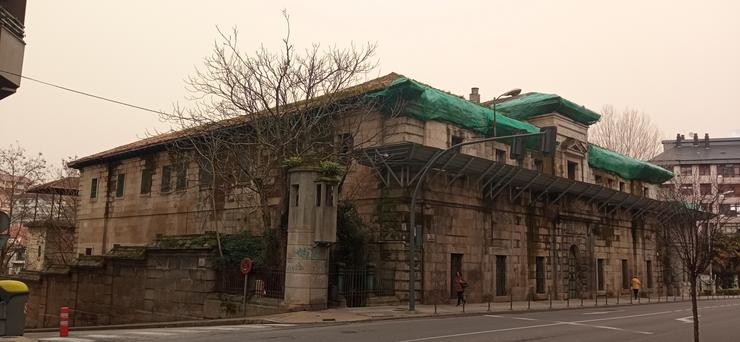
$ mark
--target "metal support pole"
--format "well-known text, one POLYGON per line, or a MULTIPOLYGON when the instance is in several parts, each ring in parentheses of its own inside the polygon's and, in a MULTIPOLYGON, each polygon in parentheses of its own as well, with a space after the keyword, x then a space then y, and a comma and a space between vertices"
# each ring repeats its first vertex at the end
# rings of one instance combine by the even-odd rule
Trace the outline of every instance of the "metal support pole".
POLYGON ((513 310, 513 291, 511 290, 514 290, 510 288, 510 310, 513 310))

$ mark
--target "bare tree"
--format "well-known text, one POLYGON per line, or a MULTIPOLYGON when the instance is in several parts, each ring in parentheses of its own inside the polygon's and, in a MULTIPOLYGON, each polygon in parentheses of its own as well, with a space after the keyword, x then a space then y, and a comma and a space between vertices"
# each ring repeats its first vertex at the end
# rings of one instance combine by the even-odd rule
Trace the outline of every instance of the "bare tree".
POLYGON ((0 148, 0 186, 0 210, 6 211, 10 218, 11 226, 7 240, 0 250, 0 272, 7 272, 9 263, 15 254, 20 252, 23 247, 25 232, 24 224, 32 218, 32 198, 24 193, 27 188, 43 181, 47 174, 47 167, 46 162, 42 155, 29 156, 24 148, 17 143, 6 148, 0 148))
POLYGON ((271 51, 263 47, 251 53, 241 52, 238 42, 238 33, 235 28, 229 35, 219 31, 220 38, 214 45, 213 53, 187 82, 191 103, 185 108, 177 105, 172 114, 163 114, 163 119, 171 123, 183 136, 168 150, 172 158, 197 161, 200 171, 199 183, 211 190, 201 192, 204 197, 201 203, 208 203, 211 211, 210 222, 218 233, 219 227, 219 210, 223 209, 223 197, 231 193, 254 194, 235 198, 258 203, 263 228, 268 229, 285 224, 287 208, 287 181, 286 162, 316 165, 321 161, 337 161, 347 163, 343 158, 353 145, 363 144, 354 133, 359 130, 365 116, 372 112, 374 101, 365 97, 362 87, 353 87, 365 78, 375 67, 374 57, 376 46, 369 43, 362 47, 337 48, 333 47, 323 48, 317 44, 299 52, 291 41, 289 16, 283 11, 287 32, 278 51, 271 51), (280 199, 276 206, 270 199, 280 199))
POLYGON ((649 116, 643 112, 632 109, 626 109, 620 114, 615 112, 614 106, 607 105, 602 108, 602 117, 600 121, 589 129, 589 140, 595 144, 640 160, 650 160, 661 152, 661 135, 657 126, 651 121, 649 116))
POLYGON ((667 203, 663 214, 658 217, 657 222, 662 229, 663 237, 662 241, 673 255, 678 259, 687 277, 690 287, 690 291, 694 329, 694 341, 699 342, 699 320, 697 304, 699 276, 706 271, 716 253, 716 246, 728 217, 718 213, 718 209, 721 205, 727 193, 722 192, 722 179, 715 179, 711 184, 711 189, 699 189, 698 175, 683 176, 679 175, 673 179, 673 183, 665 186, 661 194, 662 199, 667 203))

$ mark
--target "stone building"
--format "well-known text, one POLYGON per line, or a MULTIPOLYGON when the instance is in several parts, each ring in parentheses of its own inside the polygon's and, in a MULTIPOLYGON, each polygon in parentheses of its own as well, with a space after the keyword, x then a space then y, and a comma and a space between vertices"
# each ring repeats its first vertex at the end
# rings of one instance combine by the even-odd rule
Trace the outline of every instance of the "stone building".
MULTIPOLYGON (((555 94, 526 93, 494 103, 480 103, 475 96, 469 101, 396 74, 390 74, 360 86, 366 96, 377 100, 380 106, 362 121, 360 129, 349 139, 355 159, 337 195, 339 199, 354 202, 371 235, 369 265, 393 275, 389 292, 398 301, 408 298, 408 232, 413 231, 418 246, 416 287, 420 301, 427 302, 450 298, 454 273, 460 270, 468 280, 470 301, 480 300, 486 295, 518 298, 555 296, 574 298, 627 291, 631 275, 640 275, 649 293, 662 288, 660 250, 656 243, 656 216, 662 203, 656 200, 657 186, 673 176, 670 172, 655 165, 630 158, 588 143, 588 126, 598 121, 600 115, 555 94), (458 143, 491 136, 493 126, 499 136, 521 132, 535 133, 545 126, 557 126, 557 150, 548 156, 538 151, 538 137, 525 139, 526 153, 511 152, 511 140, 471 144, 439 159, 422 185, 415 229, 408 228, 410 194, 423 166, 433 155, 458 143)), ((204 207, 201 184, 207 181, 194 163, 175 164, 167 154, 167 146, 187 133, 180 132, 157 136, 77 160, 69 165, 80 170, 79 229, 77 247, 79 253, 98 255, 109 251, 115 245, 143 245, 161 234, 195 234, 210 230, 213 218, 204 207)), ((225 232, 258 226, 258 208, 249 201, 229 201, 230 196, 254 196, 245 193, 224 195, 218 206, 225 232)), ((305 293, 331 291, 333 278, 315 274, 291 278, 306 281, 305 293)), ((303 307, 325 307, 326 295, 317 295, 303 307)), ((307 241, 295 241, 288 252, 315 255, 302 249, 307 241)), ((329 267, 314 267, 325 274, 329 267)), ((322 261, 332 262, 321 251, 322 261)), ((338 129, 337 136, 349 134, 338 129)), ((280 199, 269 199, 272 206, 280 199)))
POLYGON ((676 140, 666 140, 662 142, 664 151, 651 161, 673 171, 676 176, 665 184, 678 186, 688 194, 712 197, 722 195, 721 199, 716 202, 717 208, 712 208, 714 212, 729 216, 728 222, 723 227, 727 233, 740 233, 740 188, 740 138, 711 138, 706 133, 702 139, 695 133, 689 135, 692 140, 686 140, 684 135, 678 134, 676 140))

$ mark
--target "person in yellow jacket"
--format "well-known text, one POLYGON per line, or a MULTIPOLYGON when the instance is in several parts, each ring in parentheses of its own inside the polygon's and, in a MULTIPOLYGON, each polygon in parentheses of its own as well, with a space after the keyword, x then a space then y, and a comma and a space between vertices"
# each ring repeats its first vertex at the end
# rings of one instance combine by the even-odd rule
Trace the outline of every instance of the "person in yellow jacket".
POLYGON ((631 280, 631 287, 634 295, 634 299, 637 300, 638 298, 639 292, 641 288, 641 282, 637 275, 634 275, 631 280))

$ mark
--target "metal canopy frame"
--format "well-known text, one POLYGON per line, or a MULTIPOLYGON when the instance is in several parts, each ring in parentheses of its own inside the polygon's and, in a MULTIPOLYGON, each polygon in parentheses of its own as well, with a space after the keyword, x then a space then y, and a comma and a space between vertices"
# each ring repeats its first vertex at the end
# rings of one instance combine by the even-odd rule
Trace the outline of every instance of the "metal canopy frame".
MULTIPOLYGON (((435 163, 431 168, 452 175, 452 181, 466 175, 474 179, 486 196, 493 200, 508 186, 514 194, 509 196, 513 201, 526 191, 537 193, 536 202, 547 194, 558 194, 552 203, 556 203, 566 195, 576 196, 576 200, 582 198, 587 198, 589 203, 600 202, 599 211, 611 205, 609 215, 621 207, 628 210, 637 209, 638 213, 631 216, 634 218, 647 212, 659 213, 666 202, 635 195, 598 185, 546 174, 537 171, 465 154, 458 152, 435 163)), ((407 167, 409 177, 412 169, 420 168, 443 149, 408 142, 359 149, 358 160, 360 164, 374 168, 386 187, 391 180, 396 180, 402 186, 410 186, 419 179, 419 170, 405 181, 394 170, 402 170, 407 167), (389 174, 384 180, 379 168, 386 169, 389 174)))

